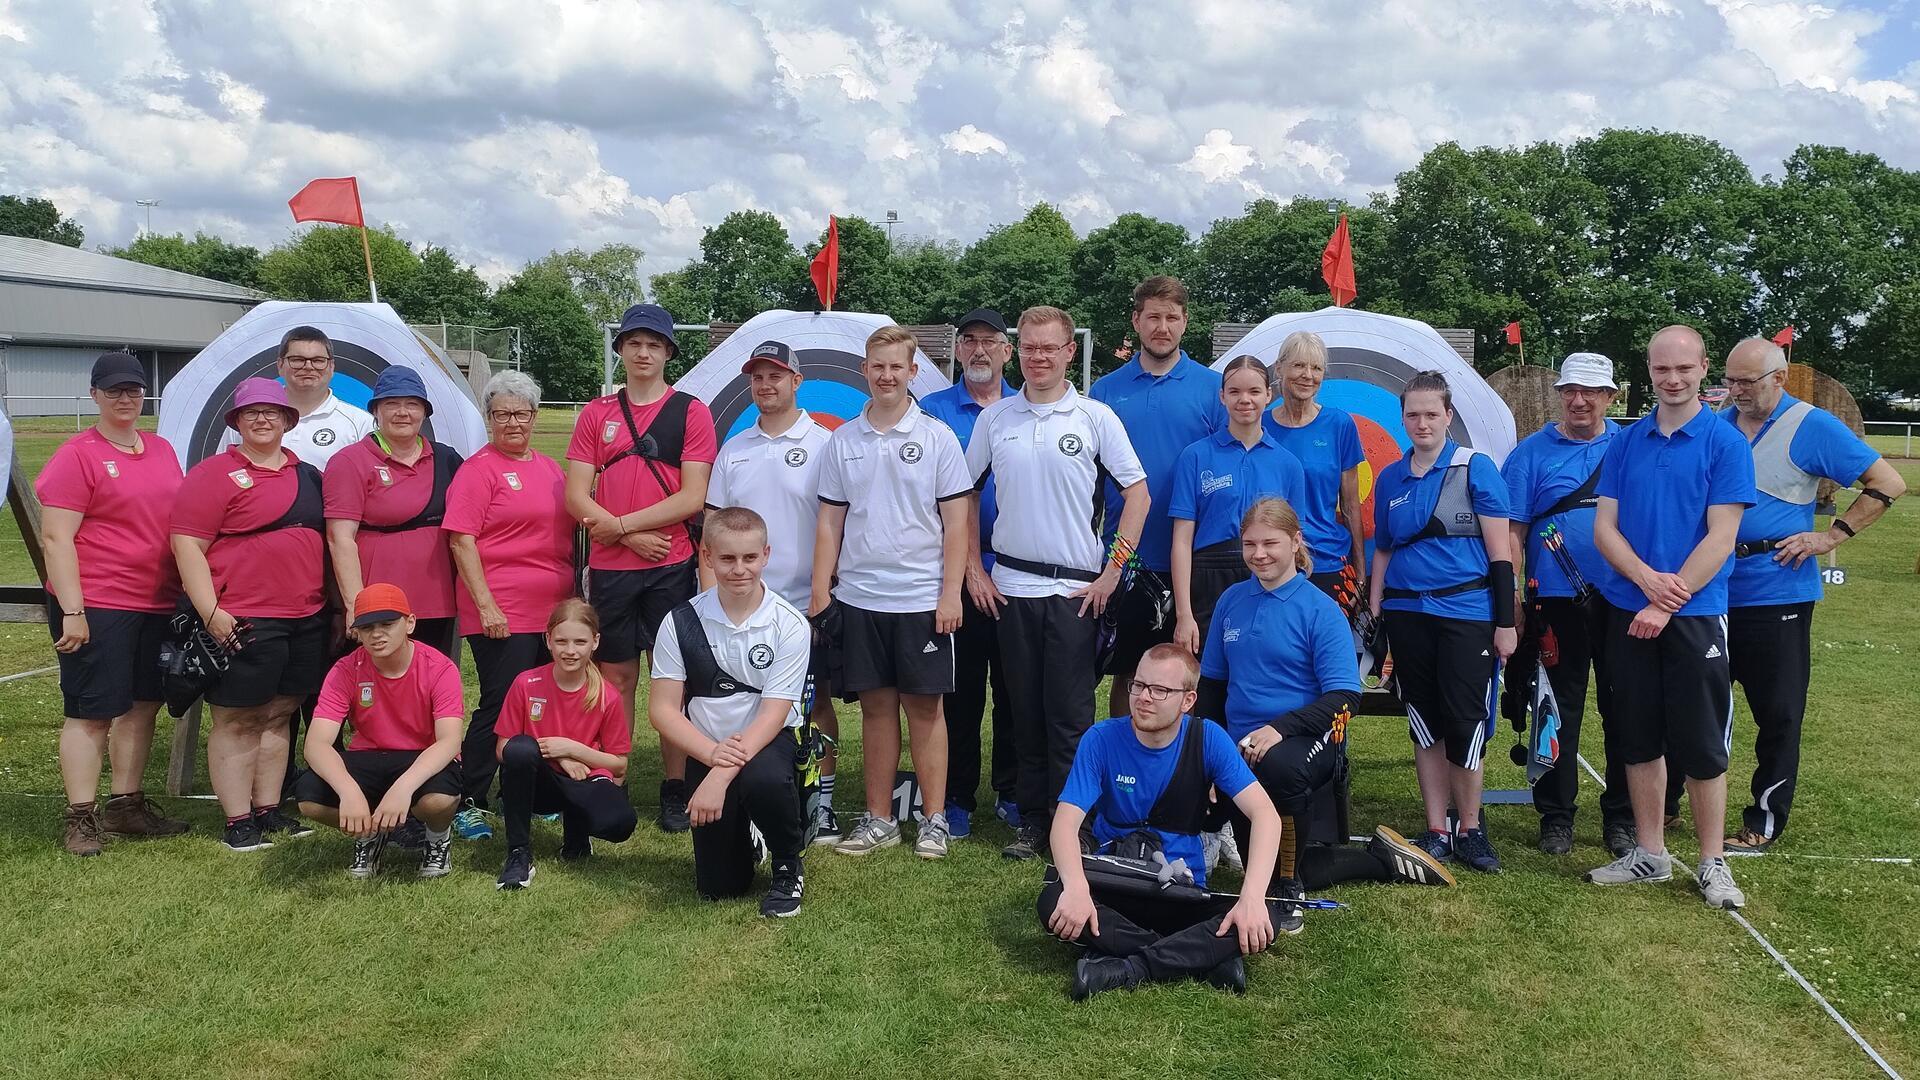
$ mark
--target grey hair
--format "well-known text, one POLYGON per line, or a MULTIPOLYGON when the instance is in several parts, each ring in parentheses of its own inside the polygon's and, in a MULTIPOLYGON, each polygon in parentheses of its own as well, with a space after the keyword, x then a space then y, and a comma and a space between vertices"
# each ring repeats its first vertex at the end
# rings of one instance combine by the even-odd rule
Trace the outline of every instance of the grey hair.
POLYGON ((1320 335, 1311 331, 1297 331, 1288 335, 1281 347, 1272 366, 1272 372, 1276 378, 1280 377, 1282 368, 1294 359, 1317 359, 1324 370, 1329 360, 1326 347, 1320 335))
POLYGON ((1786 369, 1789 365, 1785 350, 1767 337, 1757 336, 1744 340, 1740 345, 1757 346, 1760 354, 1765 360, 1766 374, 1786 369))
POLYGON ((541 388, 535 380, 519 370, 507 369, 493 375, 485 385, 483 392, 483 412, 491 412, 494 399, 501 396, 514 397, 525 401, 537 411, 541 402, 541 388))

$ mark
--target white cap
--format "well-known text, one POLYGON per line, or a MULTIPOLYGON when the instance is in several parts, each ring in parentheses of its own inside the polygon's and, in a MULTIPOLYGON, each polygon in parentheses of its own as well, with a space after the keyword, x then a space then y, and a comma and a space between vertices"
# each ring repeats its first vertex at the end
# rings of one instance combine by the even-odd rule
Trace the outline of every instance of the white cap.
POLYGON ((1577 352, 1568 355, 1563 362, 1560 375, 1554 387, 1575 386, 1619 390, 1613 376, 1613 362, 1604 355, 1588 352, 1577 352))

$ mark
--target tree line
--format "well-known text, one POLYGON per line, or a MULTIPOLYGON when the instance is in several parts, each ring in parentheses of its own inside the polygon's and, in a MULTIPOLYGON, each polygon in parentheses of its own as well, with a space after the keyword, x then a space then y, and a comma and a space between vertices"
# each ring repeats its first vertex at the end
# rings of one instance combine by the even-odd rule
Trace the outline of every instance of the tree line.
MULTIPOLYGON (((1740 337, 1797 328, 1793 357, 1842 379, 1869 409, 1920 392, 1920 340, 1900 330, 1920 325, 1920 174, 1841 147, 1802 145, 1773 173, 1758 177, 1724 145, 1683 133, 1612 129, 1589 138, 1516 147, 1438 146, 1363 204, 1307 198, 1257 200, 1194 236, 1184 225, 1133 212, 1080 236, 1058 210, 1044 202, 969 243, 900 236, 859 215, 839 218, 839 308, 884 313, 905 324, 945 322, 978 305, 1008 313, 1041 302, 1066 308, 1095 335, 1097 368, 1111 369, 1130 345, 1130 288, 1154 272, 1180 275, 1194 292, 1187 351, 1206 358, 1213 326, 1326 305, 1319 255, 1340 214, 1349 216, 1360 308, 1476 331, 1476 364, 1485 372, 1518 360, 1501 328, 1520 322, 1531 362, 1552 363, 1571 350, 1598 350, 1621 362, 1637 359, 1651 330, 1676 321, 1700 328, 1717 356, 1740 337)), ((556 399, 587 396, 599 384, 600 323, 647 294, 684 322, 739 322, 770 308, 818 308, 806 268, 826 235, 796 240, 772 213, 737 210, 704 231, 698 258, 642 283, 636 246, 550 252, 494 289, 441 246, 412 244, 387 230, 370 234, 381 295, 409 321, 521 326, 526 365, 556 399)), ((264 252, 213 236, 147 235, 107 253, 250 286, 282 299, 366 300, 360 240, 347 228, 320 226, 264 252)), ((44 200, 0 196, 0 230, 80 245, 81 231, 44 200)), ((688 335, 681 370, 705 352, 701 335, 688 335)))

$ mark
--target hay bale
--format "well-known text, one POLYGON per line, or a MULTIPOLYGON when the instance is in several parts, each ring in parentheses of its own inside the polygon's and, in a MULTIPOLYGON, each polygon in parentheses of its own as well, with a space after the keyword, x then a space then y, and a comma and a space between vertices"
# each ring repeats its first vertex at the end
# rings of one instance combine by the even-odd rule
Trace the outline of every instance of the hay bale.
POLYGON ((1559 374, 1553 369, 1536 365, 1514 365, 1497 370, 1486 381, 1508 406, 1514 418, 1516 438, 1524 439, 1559 418, 1558 394, 1553 385, 1559 374))
MULTIPOLYGON (((1865 436, 1862 414, 1855 399, 1840 381, 1807 365, 1795 363, 1788 366, 1786 385, 1787 392, 1835 415, 1857 435, 1865 436)), ((1818 487, 1816 506, 1823 508, 1832 506, 1834 495, 1840 485, 1823 478, 1818 487)))

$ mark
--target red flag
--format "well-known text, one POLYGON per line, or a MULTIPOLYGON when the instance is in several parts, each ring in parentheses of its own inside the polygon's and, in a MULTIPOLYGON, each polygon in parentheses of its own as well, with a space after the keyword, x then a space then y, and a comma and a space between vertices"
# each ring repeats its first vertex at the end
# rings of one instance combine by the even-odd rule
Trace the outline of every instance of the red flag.
POLYGON ((1329 289, 1334 306, 1343 307, 1353 302, 1357 296, 1353 258, 1346 215, 1343 213, 1322 254, 1322 276, 1329 289))
POLYGON ((837 222, 835 217, 830 215, 826 242, 811 263, 810 276, 822 303, 822 310, 831 310, 837 289, 838 255, 837 222))
POLYGON ((1521 322, 1515 321, 1507 324, 1504 328, 1507 344, 1512 345, 1520 345, 1523 341, 1521 322))
POLYGON ((330 222, 365 228, 365 224, 355 177, 318 179, 311 181, 288 203, 295 222, 314 221, 330 222))
POLYGON ((1788 348, 1793 344, 1796 334, 1795 329, 1791 325, 1784 327, 1771 338, 1772 342, 1782 348, 1788 348))

